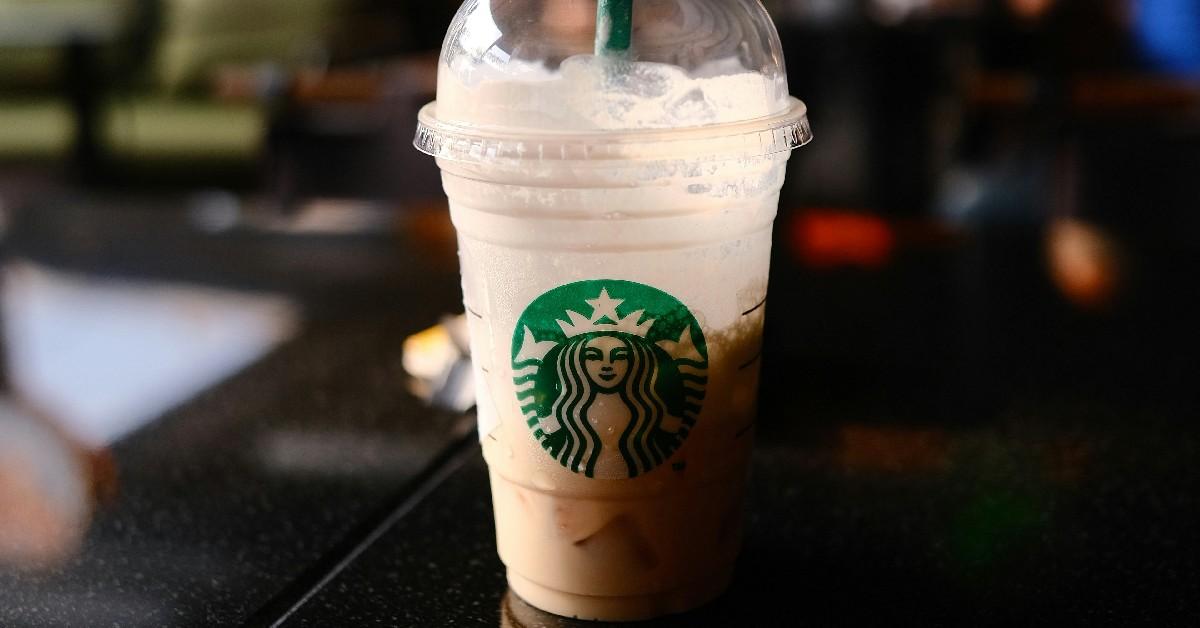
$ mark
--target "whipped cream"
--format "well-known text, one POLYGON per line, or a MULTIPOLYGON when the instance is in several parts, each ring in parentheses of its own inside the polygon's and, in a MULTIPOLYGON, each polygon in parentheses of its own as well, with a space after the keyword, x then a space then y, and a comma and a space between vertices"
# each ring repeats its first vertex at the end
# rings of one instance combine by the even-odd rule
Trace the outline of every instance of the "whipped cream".
POLYGON ((565 59, 555 71, 533 63, 517 67, 511 61, 503 70, 464 59, 454 67, 444 64, 439 68, 438 117, 445 122, 512 131, 559 132, 619 131, 686 128, 753 120, 781 113, 790 107, 786 79, 747 71, 735 57, 707 63, 690 72, 676 66, 661 63, 616 61, 585 54, 565 59))

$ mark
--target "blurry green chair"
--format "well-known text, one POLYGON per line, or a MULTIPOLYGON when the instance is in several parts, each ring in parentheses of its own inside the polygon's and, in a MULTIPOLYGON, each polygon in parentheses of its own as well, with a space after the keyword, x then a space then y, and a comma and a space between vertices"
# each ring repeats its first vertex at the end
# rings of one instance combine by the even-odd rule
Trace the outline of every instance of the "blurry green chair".
POLYGON ((87 46, 93 66, 104 71, 114 70, 135 21, 136 0, 0 0, 0 158, 40 159, 61 159, 69 152, 76 130, 76 123, 64 89, 69 72, 66 49, 71 44, 87 46))
POLYGON ((56 88, 65 73, 63 47, 71 41, 92 45, 105 63, 114 61, 116 49, 128 34, 135 16, 136 0, 0 0, 0 95, 11 91, 44 90, 56 88))
POLYGON ((157 83, 170 92, 175 93, 202 85, 220 65, 268 63, 283 68, 323 64, 328 56, 327 48, 331 27, 338 15, 342 0, 163 0, 163 25, 153 70, 157 83))
POLYGON ((100 88, 105 91, 96 121, 99 154, 119 167, 147 165, 156 168, 214 162, 252 167, 261 151, 268 126, 268 104, 262 101, 226 102, 214 97, 213 78, 223 66, 268 67, 278 71, 325 65, 331 29, 347 0, 0 0, 0 157, 63 157, 77 136, 78 121, 64 95, 69 68, 63 67, 64 49, 70 42, 87 42, 90 55, 99 55, 90 66, 104 68, 100 88), (124 66, 107 62, 108 57, 120 59, 121 45, 133 35, 152 38, 151 53, 124 66), (141 25, 135 17, 144 15, 150 6, 156 19, 141 25), (137 26, 154 32, 129 33, 137 26))
POLYGON ((219 102, 212 97, 214 75, 226 66, 261 66, 283 71, 301 67, 324 66, 330 32, 344 0, 160 0, 161 26, 156 41, 155 52, 146 70, 146 87, 113 102, 104 123, 107 154, 119 161, 146 164, 214 162, 254 164, 262 148, 269 122, 267 102, 219 102))

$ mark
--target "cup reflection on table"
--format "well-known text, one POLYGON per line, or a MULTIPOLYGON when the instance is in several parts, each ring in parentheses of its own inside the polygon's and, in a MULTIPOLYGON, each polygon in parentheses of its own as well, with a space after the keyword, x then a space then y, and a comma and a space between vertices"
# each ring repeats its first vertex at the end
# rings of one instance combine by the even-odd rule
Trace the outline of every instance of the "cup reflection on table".
POLYGON ((0 397, 0 569, 45 570, 61 564, 75 554, 80 547, 91 519, 94 503, 94 471, 91 456, 62 436, 50 423, 11 398, 0 397))
POLYGON ((530 605, 509 589, 505 593, 500 602, 501 628, 560 628, 577 626, 581 627, 586 626, 592 627, 606 625, 601 623, 564 618, 538 609, 530 605))
MULTIPOLYGON (((0 315, 0 570, 41 571, 60 565, 76 554, 82 545, 96 503, 115 488, 114 466, 106 449, 88 449, 71 437, 54 418, 26 399, 10 381, 6 318, 0 315)), ((6 268, 0 262, 0 280, 6 268)))
POLYGON ((587 621, 559 616, 539 609, 526 602, 510 589, 507 589, 500 602, 500 628, 597 628, 653 625, 659 628, 689 628, 698 624, 697 614, 704 613, 703 609, 657 619, 649 622, 622 623, 587 621))

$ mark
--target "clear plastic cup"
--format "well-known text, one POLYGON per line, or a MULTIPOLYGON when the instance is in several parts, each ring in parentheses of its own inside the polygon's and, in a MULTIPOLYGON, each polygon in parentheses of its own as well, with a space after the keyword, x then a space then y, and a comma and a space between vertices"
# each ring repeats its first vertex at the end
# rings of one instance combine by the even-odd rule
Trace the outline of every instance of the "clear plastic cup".
POLYGON ((438 159, 456 228, 477 389, 480 437, 489 467, 499 549, 512 591, 539 609, 584 619, 635 620, 691 609, 719 596, 729 582, 739 546, 742 504, 753 433, 773 222, 790 151, 811 139, 804 105, 789 96, 778 36, 764 8, 755 0, 639 0, 633 4, 631 49, 596 52, 596 0, 479 0, 465 3, 451 27, 441 57, 438 100, 421 111, 416 146, 438 159))

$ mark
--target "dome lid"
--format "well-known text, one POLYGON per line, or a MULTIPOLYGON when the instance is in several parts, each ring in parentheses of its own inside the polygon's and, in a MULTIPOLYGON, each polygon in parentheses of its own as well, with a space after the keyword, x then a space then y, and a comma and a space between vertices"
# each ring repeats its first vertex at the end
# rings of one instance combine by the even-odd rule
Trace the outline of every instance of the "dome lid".
POLYGON ((422 110, 415 145, 424 152, 449 160, 535 159, 728 158, 770 154, 794 149, 812 139, 804 105, 789 96, 785 66, 778 35, 768 14, 758 0, 468 0, 459 11, 447 34, 439 62, 438 101, 422 110))

